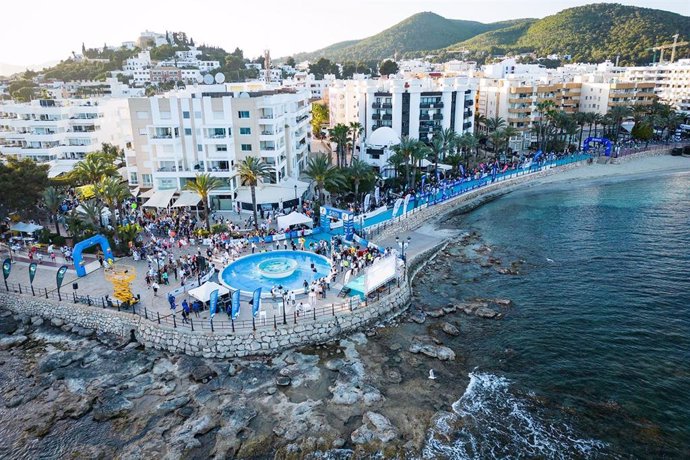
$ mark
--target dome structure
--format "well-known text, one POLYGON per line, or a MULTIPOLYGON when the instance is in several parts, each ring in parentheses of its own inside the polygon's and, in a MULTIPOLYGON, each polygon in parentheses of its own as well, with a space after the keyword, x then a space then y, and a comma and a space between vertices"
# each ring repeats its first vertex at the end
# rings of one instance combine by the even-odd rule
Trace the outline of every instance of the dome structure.
POLYGON ((380 147, 396 145, 400 143, 400 139, 396 132, 390 127, 384 126, 373 131, 369 137, 367 143, 372 146, 382 146, 380 147))

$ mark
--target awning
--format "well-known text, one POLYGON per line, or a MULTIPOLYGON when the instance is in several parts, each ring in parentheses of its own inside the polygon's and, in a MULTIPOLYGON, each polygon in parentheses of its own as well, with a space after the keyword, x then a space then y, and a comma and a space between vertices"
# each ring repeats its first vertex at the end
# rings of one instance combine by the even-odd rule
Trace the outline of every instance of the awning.
POLYGON ((143 205, 143 207, 164 208, 168 207, 173 196, 176 192, 176 189, 171 189, 169 190, 157 190, 143 205))
POLYGON ((196 192, 182 191, 179 197, 171 207, 183 207, 196 206, 201 200, 200 196, 196 192))
POLYGON ((79 194, 81 198, 85 199, 89 199, 95 196, 95 187, 91 184, 87 184, 89 185, 86 185, 75 188, 75 191, 79 194))
POLYGON ((133 188, 135 189, 130 190, 130 193, 135 197, 139 196, 140 190, 140 188, 138 187, 133 188))
MULTIPOLYGON (((309 188, 309 184, 289 177, 288 179, 278 184, 266 184, 260 183, 256 188, 256 193, 257 205, 279 203, 281 199, 284 201, 294 200, 296 197, 300 197, 309 188)), ((243 186, 238 189, 236 200, 245 203, 252 203, 251 190, 249 186, 243 186)))
POLYGON ((309 217, 303 214, 294 211, 286 216, 278 216, 277 221, 278 228, 282 229, 286 229, 290 227, 290 226, 304 224, 304 225, 313 226, 313 220, 309 217))
POLYGON ((190 295, 203 302, 209 301, 211 292, 218 288, 218 295, 221 296, 229 293, 229 289, 217 283, 209 281, 205 283, 201 286, 188 291, 189 295, 190 295))
POLYGON ((54 178, 66 173, 70 172, 74 167, 74 163, 64 163, 58 162, 54 163, 50 162, 48 176, 50 178, 54 178))
POLYGON ((155 192, 154 188, 146 191, 141 193, 139 196, 142 198, 149 198, 153 196, 155 192))
POLYGON ((10 227, 10 230, 15 232, 26 233, 30 234, 42 229, 44 228, 39 225, 28 223, 22 222, 18 222, 10 227))

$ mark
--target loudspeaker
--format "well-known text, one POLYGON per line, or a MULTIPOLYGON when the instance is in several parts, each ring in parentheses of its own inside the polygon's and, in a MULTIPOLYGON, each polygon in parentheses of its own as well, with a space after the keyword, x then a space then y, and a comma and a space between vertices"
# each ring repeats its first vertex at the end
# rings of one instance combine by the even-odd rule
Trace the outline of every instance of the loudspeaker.
POLYGON ((78 283, 76 282, 75 281, 72 285, 73 290, 77 290, 78 288, 78 283))

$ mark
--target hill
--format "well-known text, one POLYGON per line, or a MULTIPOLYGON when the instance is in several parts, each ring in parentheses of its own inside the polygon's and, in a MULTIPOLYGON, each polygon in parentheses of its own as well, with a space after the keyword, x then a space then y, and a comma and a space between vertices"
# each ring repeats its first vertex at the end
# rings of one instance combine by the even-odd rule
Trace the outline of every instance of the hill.
MULTIPOLYGON (((430 12, 416 14, 380 33, 364 39, 338 43, 311 53, 300 53, 294 57, 298 60, 314 60, 323 57, 339 62, 350 61, 377 60, 392 57, 396 51, 401 55, 410 56, 433 53, 450 57, 464 50, 496 54, 535 52, 540 56, 551 54, 570 54, 576 62, 593 62, 608 59, 614 60, 620 55, 620 64, 641 64, 651 62, 653 55, 647 49, 657 44, 670 42, 673 34, 680 33, 682 41, 690 38, 690 17, 666 11, 607 3, 601 3, 567 9, 542 19, 522 19, 486 24, 474 21, 451 20, 430 12)), ((680 50, 680 56, 689 56, 687 47, 680 50)))
POLYGON ((482 34, 448 47, 446 51, 450 52, 464 50, 489 52, 495 54, 504 54, 510 52, 534 52, 541 56, 555 53, 572 55, 573 60, 579 62, 598 62, 608 59, 615 60, 619 55, 621 65, 645 64, 651 61, 653 56, 649 48, 657 44, 670 42, 672 35, 676 33, 687 34, 690 29, 690 18, 666 11, 613 4, 593 4, 568 9, 542 19, 482 34))
POLYGON ((499 28, 504 27, 505 23, 486 24, 480 22, 448 19, 431 12, 423 12, 414 15, 395 25, 373 36, 360 40, 342 42, 310 53, 300 53, 294 56, 297 61, 304 60, 314 60, 323 57, 339 62, 377 60, 393 57, 396 52, 405 53, 439 49, 472 37, 478 34, 499 28))

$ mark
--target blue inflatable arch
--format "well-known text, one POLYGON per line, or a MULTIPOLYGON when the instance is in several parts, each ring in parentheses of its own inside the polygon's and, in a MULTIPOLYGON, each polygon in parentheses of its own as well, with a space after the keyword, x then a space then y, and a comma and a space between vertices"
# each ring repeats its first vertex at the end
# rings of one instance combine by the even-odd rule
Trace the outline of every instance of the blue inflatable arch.
POLYGON ((76 272, 79 277, 86 276, 86 270, 82 263, 83 259, 82 254, 83 250, 100 243, 100 245, 106 262, 114 262, 114 260, 110 246, 106 237, 100 234, 91 237, 76 244, 73 250, 73 259, 76 272))
POLYGON ((603 138, 593 137, 589 137, 584 141, 583 148, 584 152, 588 152, 590 148, 590 143, 603 143, 605 146, 605 156, 611 156, 612 145, 610 140, 603 138))

